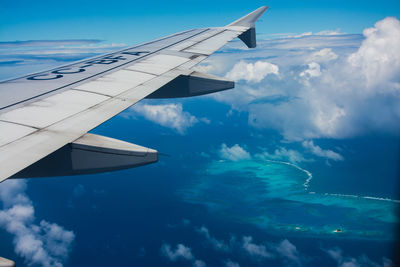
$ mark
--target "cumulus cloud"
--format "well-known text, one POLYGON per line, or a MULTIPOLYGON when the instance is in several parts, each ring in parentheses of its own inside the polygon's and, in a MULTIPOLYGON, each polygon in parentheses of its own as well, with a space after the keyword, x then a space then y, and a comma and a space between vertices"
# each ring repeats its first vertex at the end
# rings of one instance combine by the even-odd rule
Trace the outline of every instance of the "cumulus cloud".
POLYGON ((315 62, 312 62, 308 64, 308 69, 300 73, 300 77, 304 77, 308 79, 313 77, 317 77, 321 75, 321 71, 320 66, 319 64, 315 62))
POLYGON ((179 259, 192 260, 194 257, 192 253, 190 248, 185 246, 182 244, 178 244, 175 250, 171 248, 172 247, 168 244, 163 244, 161 248, 161 253, 171 261, 175 261, 179 259))
POLYGON ((175 249, 171 248, 171 245, 164 243, 161 247, 161 254, 171 261, 174 262, 178 260, 184 260, 192 262, 193 266, 196 267, 204 267, 206 266, 205 262, 200 260, 196 259, 192 253, 191 248, 188 247, 182 244, 178 244, 175 249))
POLYGON ((241 61, 234 65, 231 71, 226 74, 226 78, 231 79, 236 81, 243 80, 248 82, 257 83, 264 79, 267 75, 272 74, 279 75, 279 68, 278 66, 265 61, 257 61, 254 63, 248 63, 241 61))
POLYGON ((184 134, 188 128, 192 126, 198 122, 198 119, 189 113, 184 111, 181 104, 170 104, 156 105, 140 104, 140 103, 133 106, 132 109, 135 112, 143 116, 147 119, 151 121, 161 125, 175 130, 180 134, 184 134))
POLYGON ((297 249, 289 240, 285 239, 279 243, 276 247, 276 250, 280 256, 288 260, 293 263, 295 263, 300 266, 301 265, 300 262, 299 251, 298 253, 297 249))
POLYGON ((240 145, 236 144, 231 147, 229 147, 224 143, 223 143, 219 152, 221 158, 224 159, 233 161, 246 160, 251 158, 250 153, 248 152, 243 148, 240 145))
POLYGON ((300 255, 296 247, 289 240, 285 239, 278 243, 274 243, 270 242, 265 245, 263 244, 256 244, 251 236, 244 236, 243 239, 243 249, 256 260, 269 259, 274 259, 279 258, 288 266, 295 265, 300 266, 301 264, 300 255))
MULTIPOLYGON (((319 138, 349 138, 373 132, 397 133, 400 129, 400 105, 400 48, 400 22, 395 18, 387 18, 376 23, 374 27, 365 30, 362 35, 310 35, 299 38, 288 38, 260 41, 257 49, 251 50, 230 49, 228 53, 222 53, 214 60, 232 65, 235 60, 246 60, 246 64, 253 64, 263 58, 269 58, 269 63, 279 66, 279 79, 272 75, 270 79, 261 79, 258 83, 250 82, 238 84, 237 89, 227 93, 218 93, 213 96, 216 100, 231 104, 233 109, 248 112, 248 123, 258 129, 272 129, 280 133, 288 141, 301 141, 319 138)), ((226 70, 227 75, 232 72, 226 70)))
POLYGON ((340 161, 344 159, 340 154, 331 150, 325 150, 318 146, 314 144, 315 143, 311 140, 309 141, 304 141, 302 142, 302 146, 308 150, 313 154, 319 157, 320 157, 333 160, 336 161, 340 161))
POLYGON ((296 150, 288 149, 284 147, 277 147, 273 153, 268 153, 270 152, 264 151, 263 153, 255 155, 258 157, 266 159, 284 161, 288 161, 295 164, 298 163, 308 161, 310 160, 305 159, 301 153, 296 150))
POLYGON ((0 198, 3 203, 3 210, 0 210, 0 226, 10 233, 14 235, 15 252, 22 257, 24 257, 28 265, 55 266, 62 266, 62 263, 68 256, 71 244, 76 237, 72 231, 65 230, 62 226, 42 220, 39 224, 35 224, 34 208, 32 203, 25 193, 27 186, 25 180, 8 180, 0 184, 0 198))
POLYGON ((366 38, 363 42, 359 50, 348 57, 348 62, 356 69, 360 71, 365 78, 365 86, 368 88, 378 86, 377 90, 394 90, 398 91, 400 88, 399 78, 400 74, 400 53, 398 48, 400 47, 400 21, 393 17, 389 17, 377 22, 374 27, 366 29, 362 32, 366 38), (393 85, 388 88, 381 88, 379 85, 388 83, 393 85))
POLYGON ((274 258, 274 255, 272 253, 268 252, 266 246, 261 244, 260 245, 256 244, 253 242, 253 238, 250 236, 246 236, 244 237, 243 238, 243 249, 252 256, 254 256, 258 258, 270 258, 268 259, 274 258))
POLYGON ((390 267, 394 266, 392 261, 391 260, 386 258, 382 258, 382 264, 375 262, 371 260, 365 255, 361 255, 361 256, 357 258, 351 257, 347 257, 343 255, 343 251, 339 248, 335 247, 336 248, 327 249, 323 249, 332 259, 336 261, 339 267, 359 267, 363 266, 368 267, 390 267))
POLYGON ((338 55, 337 54, 333 52, 331 48, 325 48, 311 54, 310 59, 311 61, 322 62, 326 62, 337 59, 338 57, 338 55))
POLYGON ((209 230, 204 226, 200 227, 202 228, 197 229, 197 232, 203 235, 215 250, 228 251, 229 251, 230 248, 229 247, 224 241, 218 240, 214 237, 210 235, 209 230))
MULTIPOLYGON (((282 240, 279 242, 263 242, 259 243, 255 242, 252 236, 244 236, 238 240, 233 234, 228 241, 222 240, 218 240, 212 236, 207 227, 203 226, 199 228, 194 227, 195 231, 205 237, 213 250, 220 252, 228 253, 229 251, 230 258, 223 261, 224 266, 229 267, 240 267, 239 263, 231 259, 231 257, 245 259, 259 263, 259 264, 273 261, 276 263, 278 260, 282 266, 301 266, 301 256, 295 245, 286 239, 282 240)), ((161 248, 162 255, 174 262, 180 259, 191 262, 195 266, 205 266, 205 263, 196 259, 193 254, 190 248, 179 243, 174 250, 169 244, 164 243, 161 248)), ((211 248, 208 244, 205 248, 211 248)))

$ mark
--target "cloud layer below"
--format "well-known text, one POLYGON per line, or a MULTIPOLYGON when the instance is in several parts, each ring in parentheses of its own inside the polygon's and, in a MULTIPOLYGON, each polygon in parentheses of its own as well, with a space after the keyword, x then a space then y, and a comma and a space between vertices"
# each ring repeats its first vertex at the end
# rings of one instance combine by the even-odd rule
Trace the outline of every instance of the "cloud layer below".
POLYGON ((187 112, 183 111, 182 104, 166 104, 156 105, 140 104, 140 103, 133 106, 132 109, 136 113, 141 115, 147 119, 160 125, 166 127, 176 130, 179 134, 184 134, 188 128, 192 126, 198 122, 198 119, 187 112))
POLYGON ((14 236, 15 252, 19 255, 24 258, 27 265, 38 265, 47 267, 54 266, 63 266, 63 261, 67 259, 71 245, 75 238, 75 234, 71 231, 65 230, 62 226, 42 220, 37 225, 35 222, 34 208, 32 203, 25 192, 27 186, 25 180, 7 180, 0 184, 0 198, 3 204, 3 210, 0 210, 0 227, 4 229, 14 236))

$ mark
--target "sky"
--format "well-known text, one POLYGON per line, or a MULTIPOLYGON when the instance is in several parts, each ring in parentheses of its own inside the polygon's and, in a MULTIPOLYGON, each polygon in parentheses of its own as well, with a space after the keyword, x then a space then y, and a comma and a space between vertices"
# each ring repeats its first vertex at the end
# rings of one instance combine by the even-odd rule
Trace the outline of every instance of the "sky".
POLYGON ((0 80, 42 70, 192 28, 225 25, 263 5, 271 7, 257 24, 258 47, 248 50, 239 40, 235 40, 197 66, 197 70, 236 81, 236 89, 207 96, 184 99, 144 100, 97 128, 92 132, 157 149, 164 154, 158 163, 135 169, 85 176, 8 181, 0 185, 0 255, 15 260, 18 265, 39 266, 165 266, 392 266, 396 261, 393 252, 397 239, 399 199, 398 192, 400 133, 400 52, 400 1, 277 1, 245 3, 241 1, 112 1, 70 1, 60 4, 49 1, 3 1, 0 10, 0 80), (338 228, 343 228, 343 234, 333 232, 338 228))
POLYGON ((225 25, 263 5, 271 6, 267 16, 264 16, 258 24, 258 32, 266 34, 288 33, 317 32, 324 30, 340 30, 347 33, 360 33, 365 27, 372 26, 375 22, 388 16, 399 16, 399 4, 396 0, 379 2, 373 1, 297 1, 293 0, 277 1, 252 1, 248 4, 241 1, 175 1, 104 1, 78 1, 74 0, 56 4, 52 1, 12 1, 4 0, 0 12, 0 41, 21 40, 66 39, 100 39, 109 42, 132 44, 149 40, 186 29, 204 27, 225 25))

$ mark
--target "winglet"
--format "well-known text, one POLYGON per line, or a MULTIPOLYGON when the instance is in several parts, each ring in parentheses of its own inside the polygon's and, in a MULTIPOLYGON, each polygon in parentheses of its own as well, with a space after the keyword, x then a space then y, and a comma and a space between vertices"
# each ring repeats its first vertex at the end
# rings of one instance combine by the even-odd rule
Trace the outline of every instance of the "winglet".
POLYGON ((248 27, 249 29, 238 36, 249 48, 255 48, 256 46, 256 41, 255 24, 256 22, 263 14, 269 7, 267 6, 263 6, 243 17, 228 25, 226 26, 237 26, 248 27))

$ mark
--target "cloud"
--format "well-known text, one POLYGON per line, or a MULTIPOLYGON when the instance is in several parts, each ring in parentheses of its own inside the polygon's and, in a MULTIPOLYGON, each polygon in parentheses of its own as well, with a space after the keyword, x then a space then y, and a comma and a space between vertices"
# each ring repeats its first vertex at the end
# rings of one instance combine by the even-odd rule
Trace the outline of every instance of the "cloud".
POLYGON ((295 150, 289 149, 287 149, 283 147, 278 147, 273 153, 269 153, 266 151, 260 154, 258 154, 255 156, 262 158, 275 160, 284 161, 288 161, 295 164, 297 163, 309 161, 310 160, 305 159, 301 153, 295 150))
POLYGON ((271 252, 268 252, 266 246, 264 245, 258 245, 254 243, 253 242, 253 238, 250 236, 247 236, 243 237, 243 248, 246 252, 252 256, 254 256, 257 258, 266 258, 270 259, 275 257, 274 256, 271 252))
POLYGON ((291 262, 295 263, 300 266, 301 265, 300 262, 299 251, 298 253, 297 249, 289 240, 285 239, 279 243, 276 247, 276 250, 281 257, 285 258, 291 262))
POLYGON ((371 260, 365 255, 361 255, 361 256, 357 258, 351 257, 347 257, 343 255, 343 251, 340 248, 336 247, 335 248, 327 249, 321 249, 324 251, 334 260, 336 261, 339 267, 362 267, 360 266, 367 267, 390 267, 394 266, 392 261, 391 260, 384 257, 382 259, 382 264, 380 264, 371 260))
POLYGON ((304 70, 306 71, 301 72, 299 76, 308 79, 313 77, 317 77, 321 75, 321 71, 320 66, 319 64, 315 62, 312 62, 308 64, 308 69, 304 70))
POLYGON ((338 57, 338 55, 337 54, 333 52, 331 48, 325 48, 311 54, 310 59, 311 61, 322 62, 326 62, 337 59, 338 57))
POLYGON ((296 265, 301 266, 300 255, 297 249, 289 240, 285 239, 278 243, 274 243, 270 242, 265 245, 263 244, 257 244, 253 242, 253 238, 250 236, 244 236, 243 239, 243 249, 257 260, 264 259, 272 259, 281 258, 286 264, 284 265, 296 265))
POLYGON ((239 263, 231 261, 229 258, 226 262, 225 260, 225 267, 240 267, 239 263))
POLYGON ((357 52, 349 56, 348 61, 354 69, 360 71, 365 78, 365 86, 368 88, 379 86, 378 90, 394 90, 398 92, 400 88, 399 78, 400 74, 400 53, 398 48, 400 47, 400 21, 393 17, 389 17, 385 19, 377 22, 374 27, 365 29, 362 33, 366 38, 357 52), (388 88, 380 87, 379 85, 388 83, 393 85, 388 88))
POLYGON ((182 244, 178 244, 175 250, 171 249, 171 246, 168 244, 163 244, 161 248, 161 253, 171 261, 175 261, 179 259, 192 260, 194 257, 192 253, 190 248, 185 246, 182 244))
POLYGON ((234 81, 244 80, 248 82, 257 83, 264 79, 267 75, 272 74, 279 75, 279 68, 278 66, 265 61, 257 61, 254 63, 247 63, 243 61, 239 61, 241 62, 236 63, 232 69, 232 70, 227 73, 225 77, 229 79, 236 80, 234 81))
POLYGON ((325 150, 318 146, 314 144, 312 140, 308 141, 303 141, 302 144, 303 147, 308 150, 313 154, 320 157, 330 159, 336 161, 340 161, 344 160, 343 156, 342 156, 336 152, 335 152, 331 150, 325 150))
POLYGON ((192 262, 193 266, 196 267, 205 267, 206 265, 203 261, 196 259, 192 253, 190 248, 182 244, 177 245, 175 250, 171 248, 171 245, 164 243, 161 247, 161 254, 171 261, 174 262, 178 260, 184 260, 192 262))
POLYGON ((209 230, 204 226, 200 227, 202 228, 197 229, 197 232, 203 235, 215 250, 225 251, 229 251, 230 249, 228 245, 223 241, 218 240, 210 235, 209 230))
MULTIPOLYGON (((225 267, 240 267, 239 263, 233 260, 232 257, 235 258, 251 260, 259 264, 271 262, 280 262, 282 266, 292 266, 294 265, 301 266, 301 255, 296 246, 286 239, 282 240, 279 242, 270 242, 256 243, 252 236, 244 236, 240 239, 238 239, 232 234, 229 241, 219 240, 213 237, 207 227, 203 226, 199 228, 194 227, 194 230, 205 237, 213 250, 224 253, 224 257, 229 252, 230 257, 222 261, 225 267)), ((169 244, 164 243, 161 248, 161 254, 171 261, 174 262, 178 260, 188 261, 195 266, 205 266, 205 263, 195 258, 190 248, 182 244, 178 244, 174 250, 169 244)), ((210 246, 206 246, 206 248, 210 248, 210 246)))
POLYGON ((224 159, 233 161, 246 160, 251 158, 250 153, 248 152, 243 148, 240 145, 236 144, 231 147, 229 147, 224 143, 223 143, 219 152, 221 158, 224 159))
POLYGON ((0 226, 10 233, 14 235, 15 252, 22 257, 24 257, 28 265, 57 266, 62 266, 62 262, 68 257, 71 245, 75 238, 75 234, 71 231, 65 230, 62 226, 42 220, 39 224, 35 224, 34 208, 32 203, 25 193, 27 183, 23 180, 7 180, 0 184, 0 198, 3 203, 4 210, 0 210, 0 226))
POLYGON ((141 104, 139 103, 130 108, 135 112, 143 116, 147 119, 160 125, 166 127, 176 130, 179 134, 184 134, 188 128, 192 126, 198 122, 198 119, 189 113, 184 111, 181 104, 171 104, 155 105, 141 104))
MULTIPOLYGON (((297 35, 295 35, 292 37, 299 38, 307 36, 316 35, 322 36, 327 35, 338 35, 343 34, 339 29, 337 30, 326 30, 315 33, 311 32, 312 31, 302 33, 297 35)), ((290 35, 289 36, 290 38, 290 35)))
MULTIPOLYGON (((216 93, 212 97, 217 100, 231 105, 232 109, 247 112, 249 125, 260 130, 274 130, 283 136, 287 141, 301 141, 319 138, 332 138, 337 139, 354 137, 376 132, 397 134, 400 129, 400 105, 400 50, 396 48, 400 46, 400 22, 395 18, 387 18, 376 23, 374 27, 365 30, 362 35, 310 35, 299 38, 283 38, 260 41, 257 48, 253 50, 242 50, 237 48, 237 44, 233 44, 226 48, 227 53, 220 53, 207 63, 213 65, 212 60, 216 61, 215 65, 234 65, 235 60, 247 60, 245 64, 251 64, 268 59, 269 63, 279 67, 279 76, 273 75, 268 79, 261 79, 257 84, 248 79, 243 83, 238 84, 236 89, 229 92, 216 93)), ((230 69, 224 69, 225 73, 231 75, 230 69)))

